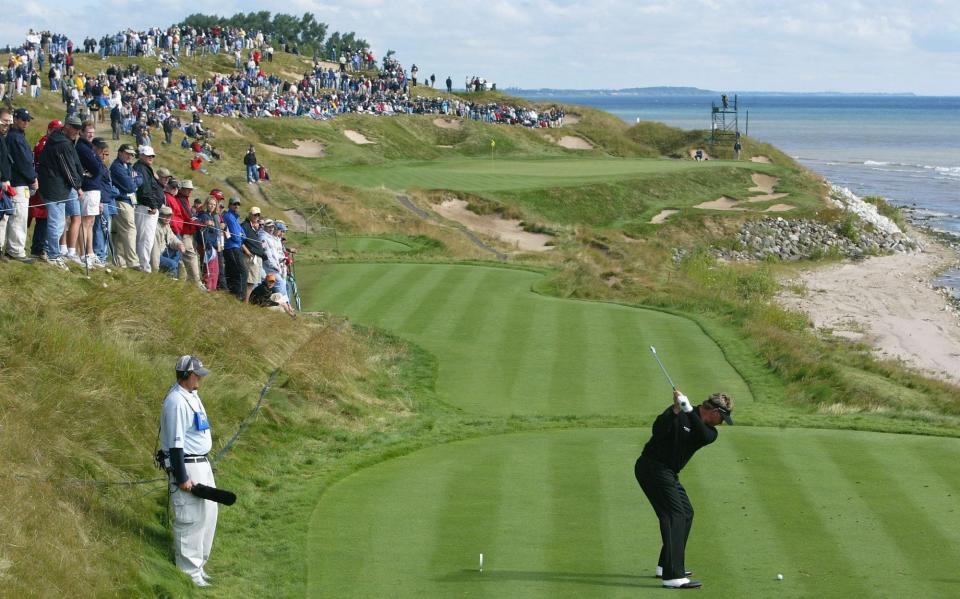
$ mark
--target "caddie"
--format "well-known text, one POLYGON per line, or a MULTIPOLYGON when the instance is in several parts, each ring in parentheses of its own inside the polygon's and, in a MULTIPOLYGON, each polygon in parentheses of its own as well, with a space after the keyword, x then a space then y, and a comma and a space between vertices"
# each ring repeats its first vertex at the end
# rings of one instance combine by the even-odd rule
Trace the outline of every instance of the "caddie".
POLYGON ((198 587, 209 587, 211 579, 203 569, 209 558, 215 532, 218 513, 218 504, 192 495, 191 490, 197 484, 216 487, 208 454, 212 447, 211 430, 206 411, 197 392, 201 381, 209 372, 197 357, 185 355, 178 359, 175 368, 177 381, 168 392, 163 404, 159 437, 164 465, 169 477, 169 491, 174 513, 173 536, 176 566, 186 573, 198 587))

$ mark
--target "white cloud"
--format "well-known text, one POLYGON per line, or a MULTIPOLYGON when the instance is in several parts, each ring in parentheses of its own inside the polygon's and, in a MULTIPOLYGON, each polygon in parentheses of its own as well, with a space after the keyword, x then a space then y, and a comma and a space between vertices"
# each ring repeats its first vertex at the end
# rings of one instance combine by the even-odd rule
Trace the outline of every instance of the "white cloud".
POLYGON ((165 25, 194 12, 224 14, 262 10, 300 14, 311 11, 333 31, 355 31, 372 44, 378 56, 393 48, 404 63, 416 62, 423 71, 450 74, 457 80, 475 72, 504 85, 532 87, 629 87, 647 85, 690 85, 719 89, 748 89, 880 91, 907 91, 960 94, 960 82, 943 76, 944 58, 960 53, 960 3, 950 0, 861 0, 852 2, 765 0, 463 0, 455 2, 400 0, 283 0, 235 0, 211 4, 181 0, 166 1, 159 12, 155 0, 87 0, 67 5, 49 0, 23 3, 24 17, 0 22, 0 44, 19 42, 29 25, 61 31, 66 23, 71 36, 98 35, 129 26, 165 25))

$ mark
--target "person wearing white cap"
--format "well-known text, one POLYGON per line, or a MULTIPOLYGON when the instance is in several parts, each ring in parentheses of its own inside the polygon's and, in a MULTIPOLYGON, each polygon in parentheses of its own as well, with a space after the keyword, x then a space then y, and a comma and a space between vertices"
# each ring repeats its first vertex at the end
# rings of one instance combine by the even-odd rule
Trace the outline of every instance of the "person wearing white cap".
POLYGON ((159 436, 159 442, 164 466, 168 474, 170 499, 174 510, 173 532, 175 565, 188 575, 198 587, 210 586, 210 578, 203 569, 209 558, 217 524, 218 506, 215 502, 202 499, 192 494, 191 489, 198 484, 215 487, 215 480, 207 455, 212 448, 212 437, 207 413, 197 392, 202 379, 210 373, 197 357, 185 354, 177 360, 175 367, 177 381, 166 394, 162 409, 159 436))
POLYGON ((140 270, 151 273, 151 256, 158 219, 158 211, 161 206, 166 205, 163 187, 153 169, 152 165, 156 154, 151 146, 140 146, 138 160, 132 168, 143 177, 143 182, 136 192, 137 204, 135 211, 135 218, 138 262, 140 270))

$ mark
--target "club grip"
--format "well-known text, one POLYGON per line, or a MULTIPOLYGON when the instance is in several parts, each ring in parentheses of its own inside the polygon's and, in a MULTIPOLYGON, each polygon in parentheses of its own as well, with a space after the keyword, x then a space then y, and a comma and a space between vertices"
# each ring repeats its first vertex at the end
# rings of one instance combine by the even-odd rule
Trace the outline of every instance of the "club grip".
POLYGON ((227 490, 200 484, 194 484, 191 489, 192 494, 203 499, 230 506, 234 504, 237 498, 235 493, 227 490))

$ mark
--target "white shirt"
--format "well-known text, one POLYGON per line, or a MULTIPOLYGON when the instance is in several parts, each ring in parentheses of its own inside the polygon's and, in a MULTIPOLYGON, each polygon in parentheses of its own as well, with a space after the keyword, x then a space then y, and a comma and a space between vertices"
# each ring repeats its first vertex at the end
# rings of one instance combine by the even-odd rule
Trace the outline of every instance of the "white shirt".
POLYGON ((160 429, 160 446, 165 452, 169 452, 170 448, 182 448, 185 454, 192 455, 205 455, 212 449, 211 429, 197 431, 195 413, 207 414, 196 391, 189 392, 178 384, 174 384, 165 398, 162 410, 160 429))

